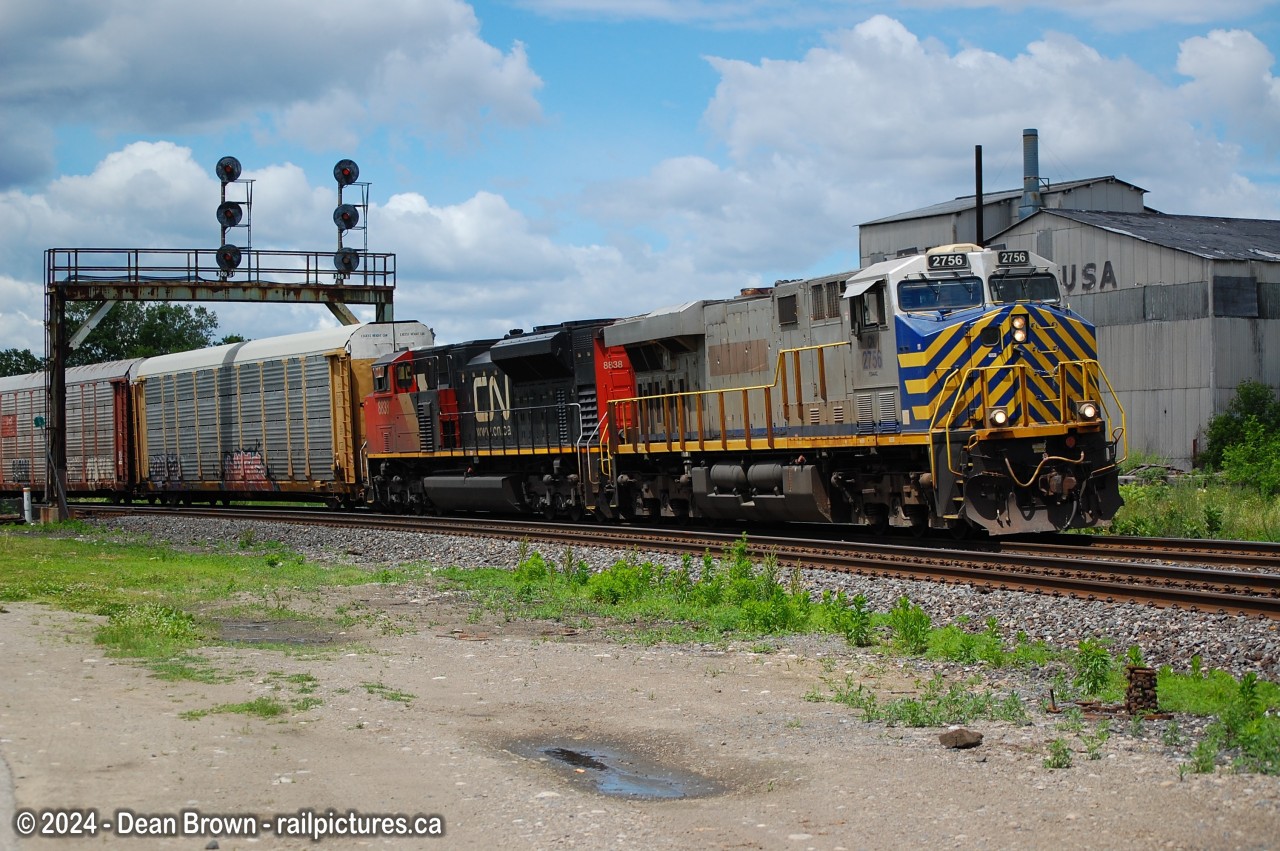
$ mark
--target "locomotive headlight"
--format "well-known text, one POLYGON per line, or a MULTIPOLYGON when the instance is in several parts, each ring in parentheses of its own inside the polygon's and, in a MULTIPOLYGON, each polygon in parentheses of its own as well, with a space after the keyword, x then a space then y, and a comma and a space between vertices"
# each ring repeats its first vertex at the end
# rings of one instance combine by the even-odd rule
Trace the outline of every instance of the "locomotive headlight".
POLYGON ((1092 420, 1097 418, 1099 414, 1098 406, 1095 402, 1087 400, 1077 403, 1077 414, 1079 419, 1086 420, 1092 420))
POLYGON ((1009 415, 1006 409, 1002 408, 994 408, 989 412, 988 419, 992 427, 1000 428, 1006 426, 1009 420, 1009 415))
POLYGON ((1027 321, 1025 316, 1019 315, 1012 318, 1012 323, 1013 331, 1012 335, 1015 342, 1022 343, 1027 340, 1027 321))

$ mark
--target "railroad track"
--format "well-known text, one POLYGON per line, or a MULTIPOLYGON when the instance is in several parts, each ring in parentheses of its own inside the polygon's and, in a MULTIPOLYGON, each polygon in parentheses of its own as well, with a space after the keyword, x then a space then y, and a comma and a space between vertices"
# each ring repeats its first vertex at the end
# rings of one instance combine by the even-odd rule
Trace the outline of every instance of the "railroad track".
MULTIPOLYGON (((989 541, 971 545, 872 540, 836 541, 770 535, 750 536, 748 544, 753 557, 774 556, 782 566, 834 570, 861 576, 931 581, 1068 598, 1280 619, 1280 547, 1233 542, 1062 535, 1047 541, 989 541)), ((427 518, 296 509, 80 506, 76 512, 170 514, 470 536, 522 539, 554 546, 621 548, 699 555, 709 549, 716 553, 738 541, 738 533, 687 529, 534 523, 529 521, 466 517, 427 518)))

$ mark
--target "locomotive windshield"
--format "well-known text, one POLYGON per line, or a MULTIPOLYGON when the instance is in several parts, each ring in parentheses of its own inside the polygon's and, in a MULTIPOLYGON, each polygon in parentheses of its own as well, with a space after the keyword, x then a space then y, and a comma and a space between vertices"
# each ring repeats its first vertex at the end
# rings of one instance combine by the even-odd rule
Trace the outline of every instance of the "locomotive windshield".
POLYGON ((947 311, 983 305, 983 294, 981 280, 976 277, 960 277, 962 278, 902 280, 897 287, 898 301, 901 309, 907 311, 947 311))
POLYGON ((998 273, 989 278, 993 301, 997 303, 1005 303, 1027 301, 1057 301, 1061 297, 1056 280, 1053 275, 1046 273, 998 273))

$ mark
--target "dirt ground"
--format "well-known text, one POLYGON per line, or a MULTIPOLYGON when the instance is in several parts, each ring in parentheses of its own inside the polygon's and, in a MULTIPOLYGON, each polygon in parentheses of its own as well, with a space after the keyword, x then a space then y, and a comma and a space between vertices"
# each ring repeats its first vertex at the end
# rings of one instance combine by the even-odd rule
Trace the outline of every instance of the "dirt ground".
MULTIPOLYGON (((804 699, 849 673, 887 697, 908 692, 923 674, 906 663, 813 638, 776 649, 623 646, 594 631, 476 617, 454 598, 421 588, 370 586, 345 590, 360 617, 339 635, 311 623, 234 623, 224 626, 227 637, 291 642, 283 650, 242 643, 200 651, 221 682, 167 681, 131 662, 106 658, 91 639, 97 619, 26 604, 5 604, 0 619, 0 850, 71 846, 152 849, 316 848, 308 837, 278 835, 275 816, 289 829, 313 829, 305 814, 439 816, 443 837, 327 836, 323 847, 856 849, 865 848, 1268 848, 1280 846, 1280 777, 1180 774, 1159 739, 1111 738, 1101 760, 1088 760, 1076 739, 1072 768, 1051 771, 1042 765, 1058 719, 1033 710, 1033 724, 975 723, 986 739, 973 750, 944 749, 937 729, 906 729, 863 723, 848 706, 804 699), (20 838, 14 826, 29 809, 42 824, 54 808, 91 809, 114 827, 74 839, 20 838), (215 709, 264 697, 283 701, 291 710, 273 719, 215 709), (227 836, 227 823, 192 824, 190 814, 253 818, 258 836, 227 836), (120 825, 171 827, 139 816, 172 817, 180 836, 121 836, 120 825)), ((329 612, 345 600, 331 597, 312 603, 329 612)), ((340 818, 324 828, 338 831, 351 823, 340 818)))

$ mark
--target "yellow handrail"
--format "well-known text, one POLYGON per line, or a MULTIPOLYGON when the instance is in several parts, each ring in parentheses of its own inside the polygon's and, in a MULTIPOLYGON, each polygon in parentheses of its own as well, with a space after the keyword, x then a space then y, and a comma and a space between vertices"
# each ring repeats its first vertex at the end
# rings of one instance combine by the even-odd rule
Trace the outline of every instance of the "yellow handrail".
MULTIPOLYGON (((660 441, 669 452, 677 441, 680 449, 685 450, 690 442, 685 436, 685 427, 689 424, 685 412, 684 400, 694 400, 694 424, 697 430, 696 449, 705 449, 704 410, 711 412, 703 403, 703 397, 716 397, 719 417, 719 445, 727 449, 727 439, 725 395, 740 393, 745 436, 749 448, 752 440, 750 393, 761 392, 766 415, 765 440, 768 446, 774 445, 774 427, 772 411, 773 388, 780 388, 784 419, 788 417, 789 394, 786 358, 791 355, 794 373, 796 418, 802 418, 800 357, 802 353, 852 345, 851 340, 778 350, 772 383, 719 389, 674 392, 609 400, 610 422, 617 420, 613 413, 622 405, 632 405, 636 414, 628 419, 633 425, 628 429, 610 429, 611 435, 621 443, 643 444, 646 452, 651 450, 653 440, 660 441), (660 401, 661 423, 651 423, 649 403, 660 401), (638 431, 635 440, 627 440, 626 433, 630 428, 638 431), (656 438, 650 426, 661 425, 662 431, 656 438), (672 419, 680 431, 675 438, 671 432, 672 419), (672 418, 672 406, 676 414, 672 418)), ((819 395, 824 401, 827 397, 825 361, 820 353, 818 369, 819 395)))
MULTIPOLYGON (((1114 421, 1108 395, 1119 413, 1120 425, 1112 434, 1113 440, 1123 441, 1123 455, 1105 470, 1127 457, 1127 434, 1126 415, 1108 378, 1097 359, 1059 362, 1054 378, 1057 384, 1056 405, 1057 420, 1037 423, 1011 424, 1000 429, 974 428, 974 439, 982 432, 1016 431, 1025 436, 1041 431, 1061 431, 1069 424, 1086 425, 1091 421, 1077 420, 1072 405, 1077 402, 1092 401, 1101 406, 1103 417, 1097 422, 1114 421), (1074 375, 1078 378, 1079 390, 1073 392, 1067 379, 1074 375), (1105 383, 1107 393, 1101 392, 1105 383)), ((1018 410, 1026 412, 1031 398, 1030 381, 1037 374, 1025 364, 974 367, 953 371, 943 382, 941 399, 951 398, 950 407, 936 407, 930 426, 930 435, 948 435, 971 414, 967 411, 976 395, 980 405, 977 422, 986 424, 995 384, 1011 374, 1014 381, 1018 410)), ((946 439, 946 468, 957 477, 964 476, 953 456, 954 441, 946 439)), ((935 441, 929 440, 930 469, 937 470, 935 441)))

